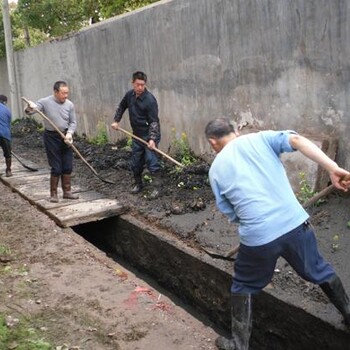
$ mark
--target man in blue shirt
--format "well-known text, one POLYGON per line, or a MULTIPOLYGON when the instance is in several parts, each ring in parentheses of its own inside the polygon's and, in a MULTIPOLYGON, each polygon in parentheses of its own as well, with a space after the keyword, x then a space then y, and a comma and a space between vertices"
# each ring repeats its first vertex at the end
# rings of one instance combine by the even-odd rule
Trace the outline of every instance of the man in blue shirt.
POLYGON ((146 89, 147 76, 144 72, 136 71, 132 77, 132 83, 133 89, 128 91, 123 98, 117 108, 112 126, 113 129, 118 130, 119 124, 126 109, 128 109, 130 122, 134 135, 144 140, 148 143, 148 147, 137 140, 132 139, 132 155, 130 163, 134 178, 135 184, 131 191, 134 194, 139 193, 143 189, 142 174, 145 164, 152 175, 152 180, 153 190, 150 195, 151 200, 159 196, 162 183, 161 179, 159 159, 153 149, 157 147, 161 137, 158 113, 158 106, 156 98, 146 89))
POLYGON ((231 349, 248 350, 252 324, 251 295, 259 292, 271 281, 277 260, 281 255, 303 279, 319 285, 343 316, 346 324, 350 325, 350 306, 349 299, 340 280, 329 263, 325 262, 319 253, 313 229, 308 220, 309 216, 298 201, 292 189, 279 156, 284 152, 292 152, 297 150, 327 170, 331 180, 336 188, 347 191, 350 184, 348 180, 350 173, 340 167, 309 140, 293 131, 264 131, 239 137, 227 118, 219 118, 208 123, 205 133, 211 146, 217 154, 211 166, 209 173, 210 183, 215 196, 218 209, 228 217, 230 221, 239 223, 240 246, 234 268, 234 275, 231 290, 232 300, 232 338, 219 337, 216 342, 217 347, 224 350, 231 349))
POLYGON ((11 113, 10 109, 6 106, 7 104, 7 97, 4 95, 0 95, 0 145, 2 149, 6 164, 6 172, 5 170, 6 177, 12 176, 11 167, 11 123, 11 113))

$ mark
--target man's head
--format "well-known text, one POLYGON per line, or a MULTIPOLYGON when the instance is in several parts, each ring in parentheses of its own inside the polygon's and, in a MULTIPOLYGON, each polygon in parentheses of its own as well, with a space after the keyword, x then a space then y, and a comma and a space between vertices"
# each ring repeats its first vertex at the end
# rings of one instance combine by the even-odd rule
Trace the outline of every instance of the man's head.
POLYGON ((147 75, 144 73, 140 71, 136 71, 138 72, 133 73, 132 78, 132 82, 133 88, 136 94, 136 96, 140 96, 145 90, 147 81, 147 75))
POLYGON ((56 81, 53 88, 54 92, 54 95, 57 101, 61 103, 64 103, 68 97, 69 93, 69 91, 67 83, 64 81, 56 81))
POLYGON ((8 101, 7 96, 4 95, 0 95, 0 103, 5 104, 7 104, 7 99, 8 101))
POLYGON ((208 123, 205 129, 205 134, 208 141, 216 153, 219 153, 226 144, 230 141, 238 136, 238 134, 235 130, 233 125, 231 123, 227 118, 222 117, 211 121, 208 123))

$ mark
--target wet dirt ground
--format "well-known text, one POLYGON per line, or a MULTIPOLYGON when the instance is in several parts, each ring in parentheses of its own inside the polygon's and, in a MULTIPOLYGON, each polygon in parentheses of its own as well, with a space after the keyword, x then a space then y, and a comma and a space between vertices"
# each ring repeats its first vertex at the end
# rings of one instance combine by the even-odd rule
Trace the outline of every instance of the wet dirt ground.
POLYGON ((36 332, 39 338, 51 344, 51 348, 23 345, 17 338, 5 344, 3 335, 0 336, 0 350, 16 349, 96 350, 147 349, 214 349, 213 343, 216 335, 211 324, 194 314, 176 298, 169 298, 166 292, 147 283, 145 279, 115 262, 69 229, 61 229, 51 220, 0 182, 1 194, 0 207, 0 314, 6 315, 6 323, 9 329, 15 329, 21 325, 36 332))
MULTIPOLYGON (((137 343, 130 343, 120 335, 129 333, 116 325, 130 326, 142 338, 143 332, 150 332, 152 315, 143 320, 132 312, 115 317, 115 304, 110 292, 111 285, 121 283, 114 273, 118 267, 108 268, 104 261, 91 257, 91 251, 100 256, 97 250, 72 233, 59 235, 63 231, 37 214, 34 208, 27 209, 28 203, 16 199, 16 195, 4 190, 6 196, 2 197, 2 215, 8 215, 11 225, 6 224, 8 244, 22 257, 21 263, 25 262, 36 275, 52 276, 43 282, 44 286, 34 288, 41 300, 48 298, 56 308, 52 317, 64 329, 65 322, 75 322, 83 313, 97 314, 104 328, 104 344, 88 348, 89 339, 80 349, 119 349, 112 344, 118 343, 121 349, 154 349, 137 343), (78 277, 78 288, 70 284, 68 275, 84 276, 91 275, 91 280, 96 280, 102 269, 105 276, 95 285, 84 285, 78 277), (10 218, 15 211, 5 210, 12 200, 17 211, 26 214, 10 218), (29 218, 36 216, 41 217, 39 224, 29 218), (118 335, 105 337, 110 332, 118 335), (65 320, 65 311, 71 316, 65 320), (23 244, 26 236, 29 243, 23 244)), ((114 186, 106 183, 97 178, 77 156, 74 161, 73 185, 95 190, 118 200, 128 208, 129 213, 155 226, 165 229, 176 238, 206 254, 201 248, 207 248, 223 254, 237 244, 236 228, 217 212, 207 176, 209 164, 201 159, 181 172, 169 161, 163 159, 163 194, 153 201, 148 198, 153 185, 147 181, 142 193, 135 195, 129 193, 132 183, 128 162, 131 152, 125 142, 101 146, 93 145, 78 137, 74 144, 102 178, 115 182, 114 186)), ((350 292, 350 270, 347 265, 350 248, 350 230, 347 225, 350 218, 350 196, 334 193, 322 205, 310 209, 311 220, 316 229, 320 250, 326 259, 331 262, 342 279, 346 288, 350 292)), ((342 328, 340 316, 328 302, 319 288, 300 279, 282 259, 278 264, 270 289, 271 293, 298 305, 314 314, 331 322, 342 328)), ((163 347, 169 349, 209 349, 213 346, 214 328, 190 318, 178 323, 179 317, 170 320, 175 324, 171 346, 163 347), (197 328, 198 339, 192 344, 189 340, 192 326, 197 328)), ((28 119, 13 126, 13 149, 16 154, 41 166, 47 166, 42 140, 42 135, 35 124, 28 119)), ((73 324, 69 328, 77 327, 79 331, 71 333, 67 339, 73 344, 79 334, 88 333, 87 339, 95 338, 96 332, 73 324)), ((217 259, 216 263, 230 270, 233 263, 217 259)), ((44 315, 43 302, 37 304, 33 298, 32 308, 38 308, 44 315)), ((58 331, 56 335, 63 342, 65 338, 58 331)), ((145 309, 152 301, 143 300, 145 309)), ((130 289, 138 283, 129 281, 130 289)), ((162 310, 162 317, 172 317, 162 310)), ((141 292, 144 300, 149 295, 141 292)), ((159 334, 162 339, 162 329, 159 334)))

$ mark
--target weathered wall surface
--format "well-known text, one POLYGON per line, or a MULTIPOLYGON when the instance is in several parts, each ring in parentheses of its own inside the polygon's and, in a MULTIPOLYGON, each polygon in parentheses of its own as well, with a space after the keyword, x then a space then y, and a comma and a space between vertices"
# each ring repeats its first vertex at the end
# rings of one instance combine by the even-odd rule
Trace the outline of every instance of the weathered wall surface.
MULTIPOLYGON (((136 70, 144 70, 149 76, 149 88, 159 100, 163 137, 161 148, 166 150, 174 135, 187 134, 192 148, 198 153, 210 151, 202 134, 207 121, 217 116, 226 116, 255 123, 260 128, 290 128, 310 134, 329 134, 340 138, 338 160, 350 169, 350 144, 346 141, 349 134, 350 70, 350 22, 346 20, 350 14, 350 2, 345 0, 166 0, 135 12, 114 18, 81 31, 73 35, 16 53, 16 65, 21 94, 33 100, 51 93, 53 82, 59 79, 67 79, 71 88, 71 98, 75 103, 79 121, 79 133, 94 135, 99 121, 105 122, 109 126, 117 103, 130 86, 130 74, 136 70)), ((0 89, 5 92, 9 89, 6 80, 6 63, 3 59, 0 63, 0 89)), ((108 128, 111 138, 115 139, 117 135, 108 128)))

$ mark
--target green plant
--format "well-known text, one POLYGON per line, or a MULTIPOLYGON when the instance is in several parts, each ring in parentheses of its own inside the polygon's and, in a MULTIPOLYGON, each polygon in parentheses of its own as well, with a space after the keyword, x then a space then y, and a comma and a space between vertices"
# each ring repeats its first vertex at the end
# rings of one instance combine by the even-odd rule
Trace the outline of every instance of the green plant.
POLYGON ((332 250, 334 252, 338 250, 340 246, 339 245, 339 237, 336 233, 333 237, 332 250))
POLYGON ((127 140, 126 144, 122 149, 129 151, 131 151, 132 147, 132 137, 128 137, 127 140))
MULTIPOLYGON (((191 150, 189 145, 188 140, 186 133, 182 133, 180 138, 176 138, 176 131, 174 127, 172 130, 173 136, 173 140, 171 143, 170 148, 175 156, 180 159, 180 163, 184 165, 185 166, 189 166, 196 162, 196 158, 191 150)), ((181 169, 181 167, 177 167, 177 170, 181 169)))
POLYGON ((17 272, 16 270, 18 276, 27 276, 29 272, 29 269, 27 265, 25 264, 23 265, 19 267, 18 266, 17 272))
MULTIPOLYGON (((300 189, 297 195, 298 200, 302 203, 304 203, 318 193, 314 191, 313 191, 310 184, 309 183, 306 178, 306 174, 304 172, 300 172, 299 175, 300 180, 299 185, 300 183, 300 189)), ((324 201, 324 200, 321 199, 316 202, 316 205, 318 205, 324 201)))
POLYGON ((12 267, 10 265, 6 265, 1 271, 0 269, 0 272, 6 274, 11 272, 12 271, 12 267))
POLYGON ((152 179, 151 176, 150 176, 146 174, 143 176, 143 180, 147 183, 152 183, 152 179))
POLYGON ((89 139, 89 143, 97 145, 104 145, 108 143, 108 137, 105 123, 103 121, 99 121, 97 125, 97 135, 94 137, 89 139))
POLYGON ((17 118, 13 120, 12 119, 11 125, 14 126, 20 123, 21 123, 22 119, 18 118, 17 118))
POLYGON ((4 245, 1 245, 0 243, 0 255, 10 255, 11 253, 11 252, 10 248, 4 245))
POLYGON ((126 146, 131 148, 132 146, 132 140, 133 142, 132 137, 128 137, 126 146))

